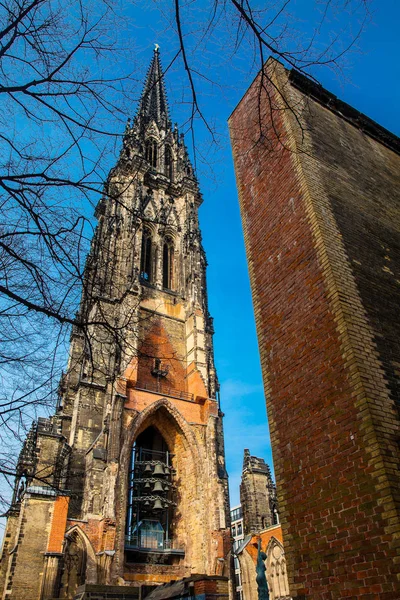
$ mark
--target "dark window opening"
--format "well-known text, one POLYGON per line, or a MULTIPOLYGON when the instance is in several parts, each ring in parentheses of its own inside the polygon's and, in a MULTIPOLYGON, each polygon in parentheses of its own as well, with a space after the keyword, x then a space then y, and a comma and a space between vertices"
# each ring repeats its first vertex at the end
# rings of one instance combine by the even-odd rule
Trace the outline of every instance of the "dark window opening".
POLYGON ((150 426, 138 436, 132 451, 131 464, 129 473, 128 500, 125 546, 132 556, 136 553, 150 552, 163 553, 179 552, 179 549, 174 548, 171 525, 174 507, 174 486, 172 482, 173 471, 168 447, 161 433, 154 427, 150 426))
POLYGON ((163 287, 166 289, 172 289, 173 277, 173 255, 174 251, 173 242, 171 238, 166 238, 164 242, 163 249, 163 287))
POLYGON ((140 273, 140 277, 144 280, 148 282, 152 282, 152 240, 150 231, 144 228, 142 237, 141 260, 140 273))
POLYGON ((173 167, 172 154, 171 150, 169 146, 165 146, 165 157, 164 161, 165 165, 165 171, 164 169, 165 174, 168 178, 172 180, 173 176, 173 167))
POLYGON ((146 159, 150 164, 152 167, 157 168, 157 142, 154 140, 148 140, 146 143, 146 159))

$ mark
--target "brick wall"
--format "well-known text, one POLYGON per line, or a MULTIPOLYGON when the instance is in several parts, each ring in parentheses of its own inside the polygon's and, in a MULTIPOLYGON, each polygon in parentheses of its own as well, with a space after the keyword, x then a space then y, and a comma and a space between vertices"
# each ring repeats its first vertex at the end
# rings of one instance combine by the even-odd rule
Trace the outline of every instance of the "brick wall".
POLYGON ((60 496, 55 499, 51 520, 51 527, 48 541, 47 552, 52 553, 62 553, 64 538, 66 528, 69 498, 65 496, 60 496))
POLYGON ((273 128, 265 93, 261 93, 262 134, 259 125, 259 80, 255 80, 230 119, 230 125, 264 378, 278 492, 291 593, 295 598, 398 599, 398 542, 399 523, 395 492, 399 461, 398 416, 393 399, 398 337, 388 333, 390 320, 400 321, 394 309, 398 292, 392 262, 399 247, 399 203, 394 194, 399 170, 399 156, 317 102, 311 101, 291 85, 283 68, 272 62, 268 65, 275 82, 298 113, 302 131, 291 110, 287 110, 273 90, 273 128))
POLYGON ((151 390, 157 383, 157 378, 151 374, 155 364, 155 358, 161 359, 161 369, 168 368, 168 375, 160 380, 160 384, 164 387, 170 387, 185 392, 187 388, 185 355, 186 351, 185 344, 185 328, 184 323, 176 319, 165 317, 146 311, 141 312, 141 326, 142 330, 138 363, 138 377, 137 386, 142 387, 149 385, 151 390))

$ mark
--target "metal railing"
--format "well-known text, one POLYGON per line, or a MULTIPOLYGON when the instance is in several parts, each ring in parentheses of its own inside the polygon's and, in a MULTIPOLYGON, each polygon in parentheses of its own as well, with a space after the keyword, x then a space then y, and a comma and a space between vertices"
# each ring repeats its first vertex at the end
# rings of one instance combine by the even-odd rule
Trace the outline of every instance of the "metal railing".
POLYGON ((174 551, 177 552, 184 552, 184 548, 178 545, 174 540, 168 539, 169 540, 156 539, 156 536, 146 536, 140 537, 135 535, 133 536, 125 535, 125 546, 127 549, 158 552, 174 551))
POLYGON ((153 393, 158 393, 187 401, 194 402, 194 394, 175 389, 175 388, 168 387, 159 382, 154 382, 154 384, 145 383, 143 384, 138 384, 136 387, 137 390, 155 392, 153 393))

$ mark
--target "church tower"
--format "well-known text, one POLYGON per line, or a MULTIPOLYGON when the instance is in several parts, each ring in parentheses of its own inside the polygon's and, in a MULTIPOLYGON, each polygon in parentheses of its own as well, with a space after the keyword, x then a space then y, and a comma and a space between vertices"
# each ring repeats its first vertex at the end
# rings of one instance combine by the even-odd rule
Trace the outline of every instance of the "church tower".
POLYGON ((13 600, 74 598, 79 585, 95 586, 101 599, 100 586, 124 586, 124 597, 143 598, 152 586, 194 575, 228 575, 230 541, 228 487, 225 466, 222 423, 213 353, 213 324, 207 307, 206 262, 198 221, 198 210, 202 200, 183 137, 170 121, 159 52, 155 49, 136 116, 126 127, 121 154, 105 185, 105 192, 96 209, 98 223, 87 261, 80 309, 72 335, 67 371, 61 381, 56 414, 33 425, 21 452, 13 504, 10 510, 1 561, 2 598, 13 600))
POLYGON ((249 450, 245 448, 244 453, 243 467, 240 488, 240 498, 243 515, 243 525, 244 535, 256 534, 263 530, 279 523, 279 518, 276 488, 272 478, 269 466, 265 462, 265 460, 251 455, 249 450))

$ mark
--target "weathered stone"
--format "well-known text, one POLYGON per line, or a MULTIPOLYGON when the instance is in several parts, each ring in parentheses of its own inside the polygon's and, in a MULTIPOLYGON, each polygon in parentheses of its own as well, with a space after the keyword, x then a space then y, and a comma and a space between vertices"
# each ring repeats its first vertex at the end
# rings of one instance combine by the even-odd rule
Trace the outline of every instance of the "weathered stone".
POLYGON ((240 498, 243 514, 243 526, 245 535, 257 533, 273 525, 278 523, 278 507, 275 486, 272 479, 269 467, 262 458, 251 456, 249 450, 245 449, 242 474, 240 488, 240 498))

